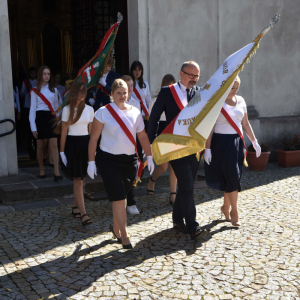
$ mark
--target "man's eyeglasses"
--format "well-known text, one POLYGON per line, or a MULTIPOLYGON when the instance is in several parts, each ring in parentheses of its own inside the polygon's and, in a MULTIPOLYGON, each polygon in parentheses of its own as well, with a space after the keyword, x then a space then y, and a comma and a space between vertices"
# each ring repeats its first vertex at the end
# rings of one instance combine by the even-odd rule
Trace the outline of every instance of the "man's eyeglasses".
POLYGON ((182 72, 188 75, 189 79, 195 79, 193 78, 198 79, 202 76, 200 75, 198 75, 190 74, 182 70, 181 69, 182 72))

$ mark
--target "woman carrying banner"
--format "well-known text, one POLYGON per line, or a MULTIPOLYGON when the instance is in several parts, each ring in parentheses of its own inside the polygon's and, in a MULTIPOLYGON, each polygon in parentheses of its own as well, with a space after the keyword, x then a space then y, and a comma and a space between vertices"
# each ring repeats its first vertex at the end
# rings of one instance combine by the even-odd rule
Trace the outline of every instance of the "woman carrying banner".
POLYGON ((245 147, 243 139, 243 129, 251 141, 256 152, 256 156, 259 157, 261 153, 261 149, 256 139, 251 126, 248 120, 246 103, 242 97, 236 95, 239 89, 241 79, 237 76, 234 84, 225 102, 212 132, 206 142, 206 147, 204 155, 205 164, 204 162, 206 182, 208 186, 214 189, 219 190, 224 192, 224 203, 221 209, 221 214, 224 214, 227 221, 231 222, 233 226, 240 226, 238 210, 237 206, 238 194, 241 190, 241 186, 240 181, 242 173, 242 167, 245 154, 245 147))
POLYGON ((49 67, 45 66, 41 66, 38 72, 36 86, 31 92, 31 103, 29 117, 32 134, 37 140, 37 156, 39 164, 39 178, 43 179, 46 177, 43 163, 44 149, 47 142, 48 141, 52 156, 54 167, 54 182, 64 178, 59 173, 59 160, 57 142, 57 134, 54 133, 53 126, 55 120, 55 116, 54 112, 58 109, 62 102, 59 92, 54 86, 53 78, 49 67))
POLYGON ((85 100, 87 92, 86 84, 75 80, 70 90, 67 104, 63 109, 61 119, 59 117, 57 121, 62 121, 56 130, 61 131, 60 150, 60 154, 62 162, 61 168, 64 175, 69 179, 73 181, 74 189, 74 201, 72 209, 72 213, 75 218, 80 218, 82 222, 82 226, 90 225, 92 222, 86 213, 84 202, 84 197, 83 193, 84 181, 87 174, 88 154, 89 135, 91 131, 94 114, 94 111, 92 107, 85 104, 85 100))
MULTIPOLYGON (((153 173, 153 175, 149 178, 147 191, 149 195, 153 195, 155 182, 159 176, 163 174, 167 169, 169 164, 170 168, 170 172, 169 176, 170 184, 170 195, 169 202, 172 206, 174 204, 176 196, 177 179, 174 172, 174 171, 171 166, 168 162, 167 162, 158 166, 153 173)), ((167 74, 163 77, 161 87, 165 87, 176 83, 176 80, 173 75, 169 74, 167 74)), ((165 128, 166 126, 166 118, 165 113, 162 113, 162 114, 159 121, 157 131, 157 136, 161 134, 165 128)), ((151 115, 152 109, 157 97, 153 97, 150 103, 149 110, 150 115, 151 115)))
POLYGON ((98 139, 101 133, 100 150, 97 154, 97 166, 101 175, 108 197, 112 204, 114 225, 110 227, 113 234, 123 246, 124 250, 132 248, 128 235, 126 225, 127 218, 126 211, 126 197, 129 190, 132 186, 137 171, 136 164, 137 159, 136 134, 147 156, 148 169, 152 175, 154 168, 154 164, 149 141, 145 131, 142 117, 138 109, 126 103, 128 95, 128 88, 126 82, 121 79, 116 79, 112 86, 112 93, 113 102, 101 108, 95 113, 89 145, 89 160, 87 173, 93 179, 96 173, 95 153, 98 139))
POLYGON ((130 71, 130 75, 134 80, 134 87, 133 91, 132 96, 133 97, 139 101, 140 101, 143 119, 144 119, 146 133, 147 129, 149 117, 149 107, 151 100, 151 95, 149 85, 143 78, 143 66, 141 62, 139 61, 134 61, 131 66, 130 71))

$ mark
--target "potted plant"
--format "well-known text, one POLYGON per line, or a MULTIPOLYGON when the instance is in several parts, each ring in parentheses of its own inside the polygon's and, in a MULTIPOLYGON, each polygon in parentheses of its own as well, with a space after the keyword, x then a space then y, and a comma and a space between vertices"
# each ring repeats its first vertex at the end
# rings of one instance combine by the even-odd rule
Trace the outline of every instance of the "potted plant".
POLYGON ((256 157, 256 153, 254 148, 253 148, 252 144, 248 147, 247 160, 249 166, 251 170, 258 171, 263 171, 265 170, 268 163, 270 152, 271 154, 269 147, 263 143, 259 146, 261 146, 261 155, 258 157, 256 157))
POLYGON ((283 150, 276 150, 278 162, 280 166, 285 167, 291 167, 300 166, 300 137, 299 135, 295 135, 293 139, 290 139, 284 138, 284 143, 283 150))

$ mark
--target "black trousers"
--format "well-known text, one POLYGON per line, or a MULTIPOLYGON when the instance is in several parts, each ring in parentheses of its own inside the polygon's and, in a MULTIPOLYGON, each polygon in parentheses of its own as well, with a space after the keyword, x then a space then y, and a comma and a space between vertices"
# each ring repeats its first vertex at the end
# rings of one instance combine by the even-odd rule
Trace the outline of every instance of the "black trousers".
POLYGON ((178 181, 178 188, 175 202, 173 208, 173 223, 184 223, 183 219, 185 219, 186 226, 189 233, 194 232, 197 226, 200 226, 196 221, 196 209, 195 205, 193 192, 194 188, 194 181, 199 167, 199 163, 196 158, 195 154, 175 160, 169 161, 174 171, 178 181))
POLYGON ((36 140, 33 135, 31 129, 30 125, 29 116, 30 108, 26 108, 24 107, 22 108, 24 119, 24 128, 25 126, 26 146, 27 150, 31 159, 35 159, 36 157, 36 140))

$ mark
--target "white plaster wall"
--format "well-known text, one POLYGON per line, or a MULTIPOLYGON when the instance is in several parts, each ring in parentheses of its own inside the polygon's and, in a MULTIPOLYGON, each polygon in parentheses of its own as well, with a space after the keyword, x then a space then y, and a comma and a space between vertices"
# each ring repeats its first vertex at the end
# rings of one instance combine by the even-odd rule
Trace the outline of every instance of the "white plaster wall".
MULTIPOLYGON (((0 3, 0 74, 0 120, 8 118, 13 120, 15 119, 14 112, 13 92, 12 83, 12 77, 11 60, 10 47, 9 30, 8 15, 7 0, 1 0, 0 3)), ((0 177, 19 173, 18 172, 16 141, 16 136, 15 133, 4 137, 0 137, 0 177)), ((9 123, 2 123, 0 126, 0 133, 9 131, 13 126, 9 123)))
POLYGON ((180 65, 186 60, 195 60, 200 64, 202 76, 198 85, 203 85, 217 69, 224 59, 250 42, 258 35, 276 13, 280 14, 282 18, 278 25, 270 30, 262 40, 256 55, 240 74, 242 82, 240 92, 248 105, 254 105, 262 117, 271 117, 295 114, 300 114, 300 103, 299 99, 300 89, 299 81, 300 65, 300 41, 299 37, 300 27, 300 2, 293 0, 204 0, 128 0, 130 64, 135 59, 141 60, 145 67, 145 79, 149 81, 152 94, 156 93, 160 86, 162 77, 169 72, 179 79, 180 65))

